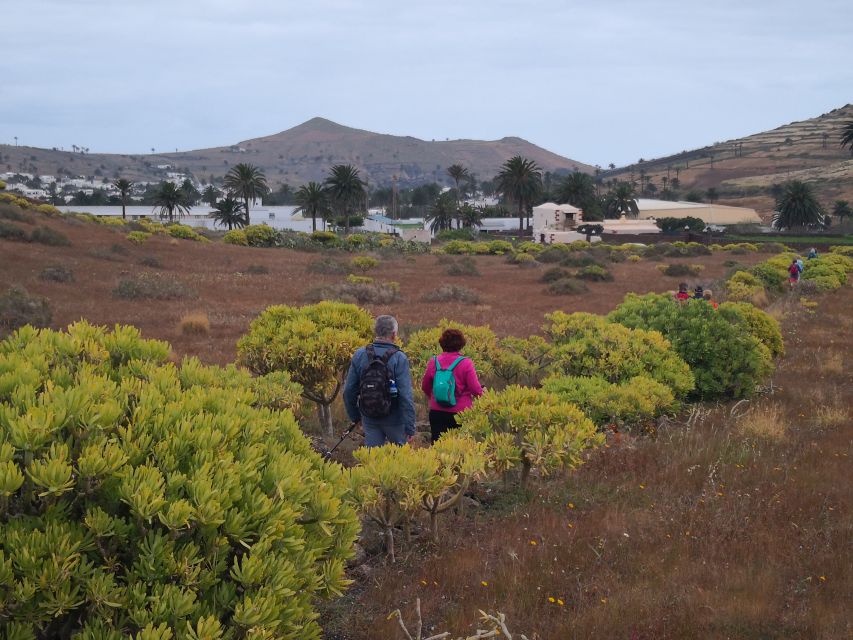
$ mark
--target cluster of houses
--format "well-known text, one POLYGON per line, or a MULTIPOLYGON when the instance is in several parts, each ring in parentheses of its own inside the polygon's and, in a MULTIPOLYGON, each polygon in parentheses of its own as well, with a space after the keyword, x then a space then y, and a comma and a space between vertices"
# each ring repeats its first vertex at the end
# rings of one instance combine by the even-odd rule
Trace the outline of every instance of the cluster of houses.
MULTIPOLYGON (((89 197, 97 190, 104 191, 108 196, 119 195, 118 191, 109 178, 96 176, 90 177, 85 176, 67 177, 48 175, 39 175, 23 172, 0 173, 0 179, 6 183, 6 191, 17 193, 29 198, 47 200, 56 195, 61 201, 68 203, 76 195, 81 192, 89 197)), ((167 172, 164 180, 180 185, 188 178, 199 188, 192 176, 177 172, 167 172)), ((158 184, 149 182, 134 182, 134 191, 138 196, 131 195, 130 200, 141 200, 141 195, 150 184, 158 184)), ((171 165, 159 165, 160 169, 170 169, 171 165)))

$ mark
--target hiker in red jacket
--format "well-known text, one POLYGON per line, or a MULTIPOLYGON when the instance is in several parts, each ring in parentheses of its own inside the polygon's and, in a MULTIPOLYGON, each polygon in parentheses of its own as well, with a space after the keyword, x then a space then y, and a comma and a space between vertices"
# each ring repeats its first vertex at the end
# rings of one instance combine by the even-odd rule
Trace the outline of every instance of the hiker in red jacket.
POLYGON ((446 430, 457 427, 456 414, 471 406, 474 397, 482 395, 483 389, 479 381, 475 367, 471 360, 460 353, 467 342, 462 332, 456 329, 446 329, 438 340, 443 352, 429 359, 421 384, 422 390, 429 398, 429 419, 433 444, 446 430))
POLYGON ((789 283, 791 290, 797 284, 800 278, 801 268, 798 263, 797 259, 794 259, 788 269, 789 275, 789 283))
POLYGON ((689 292, 687 283, 683 282, 679 284, 679 290, 674 296, 677 301, 682 302, 688 301, 691 297, 689 292))

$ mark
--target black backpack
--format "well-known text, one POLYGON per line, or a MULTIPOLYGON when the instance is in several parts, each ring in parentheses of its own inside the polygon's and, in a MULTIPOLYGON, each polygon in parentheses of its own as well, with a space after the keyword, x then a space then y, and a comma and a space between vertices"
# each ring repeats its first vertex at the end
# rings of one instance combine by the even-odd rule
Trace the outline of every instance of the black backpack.
POLYGON ((367 346, 365 350, 368 357, 368 365, 361 374, 358 402, 359 410, 363 416, 374 419, 387 417, 391 412, 392 405, 391 386, 391 374, 387 365, 390 357, 399 350, 394 347, 390 348, 380 357, 376 355, 373 344, 367 346))

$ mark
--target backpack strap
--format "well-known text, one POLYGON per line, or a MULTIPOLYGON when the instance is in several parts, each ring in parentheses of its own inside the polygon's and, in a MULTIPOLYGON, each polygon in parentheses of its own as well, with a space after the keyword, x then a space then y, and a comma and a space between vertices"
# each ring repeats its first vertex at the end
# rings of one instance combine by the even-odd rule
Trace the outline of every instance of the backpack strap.
POLYGON ((383 363, 387 365, 390 359, 395 353, 400 350, 396 347, 391 347, 385 351, 385 352, 381 357, 383 363))
POLYGON ((447 369, 447 371, 453 371, 456 366, 462 361, 465 359, 465 356, 458 356, 454 361, 447 369))
POLYGON ((437 355, 433 357, 433 359, 435 364, 436 372, 438 372, 442 371, 440 363, 438 359, 437 355))

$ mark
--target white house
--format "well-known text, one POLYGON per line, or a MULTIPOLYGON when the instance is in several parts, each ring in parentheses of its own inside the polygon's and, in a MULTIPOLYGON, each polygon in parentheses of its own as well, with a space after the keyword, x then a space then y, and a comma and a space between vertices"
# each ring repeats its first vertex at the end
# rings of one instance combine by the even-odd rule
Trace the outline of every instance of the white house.
MULTIPOLYGON (((586 235, 576 232, 577 226, 583 223, 582 211, 576 207, 568 204, 557 204, 548 202, 533 208, 532 213, 532 225, 533 241, 542 244, 564 244, 579 240, 586 240, 586 235)), ((600 238, 592 237, 592 241, 600 241, 600 238)))

